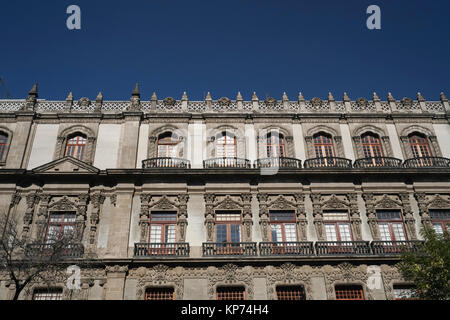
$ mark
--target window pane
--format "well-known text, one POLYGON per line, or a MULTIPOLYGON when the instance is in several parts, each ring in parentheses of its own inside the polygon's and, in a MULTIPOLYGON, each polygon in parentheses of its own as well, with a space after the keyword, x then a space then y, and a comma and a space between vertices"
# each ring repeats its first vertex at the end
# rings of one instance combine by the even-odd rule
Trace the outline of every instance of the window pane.
POLYGON ((282 221, 295 221, 295 215, 293 211, 270 211, 270 220, 271 222, 282 221))
POLYGON ((161 236, 162 238, 162 226, 160 225, 151 225, 150 234, 150 243, 161 243, 162 241, 161 236))
POLYGON ((240 242, 240 225, 231 225, 231 242, 236 243, 236 242, 240 242))
POLYGON ((323 215, 323 220, 326 221, 348 221, 349 219, 348 212, 341 212, 337 211, 339 212, 324 212, 323 215))
POLYGON ((339 229, 341 241, 352 241, 350 229, 350 226, 347 224, 339 224, 339 229))
POLYGON ((444 234, 444 231, 441 223, 433 223, 433 228, 436 233, 442 235, 444 234))
POLYGON ((272 235, 272 241, 275 242, 282 242, 282 229, 281 225, 277 224, 273 224, 275 225, 271 225, 272 235))
POLYGON ((297 241, 296 226, 295 224, 284 224, 286 242, 295 242, 297 241))
POLYGON ((379 227, 381 239, 383 241, 392 241, 389 229, 389 225, 387 224, 379 224, 379 227))
POLYGON ((402 241, 406 240, 403 228, 403 225, 400 223, 394 223, 393 222, 392 227, 396 241, 402 241))
POLYGON ((402 220, 401 213, 399 210, 378 210, 376 211, 377 219, 380 220, 402 220))
POLYGON ((220 224, 216 226, 217 234, 217 242, 227 242, 227 225, 223 224, 220 224))
POLYGON ((334 224, 325 224, 325 228, 327 241, 337 241, 337 239, 336 228, 334 224))
POLYGON ((165 240, 166 243, 175 243, 176 233, 176 225, 172 224, 173 225, 166 225, 165 240))

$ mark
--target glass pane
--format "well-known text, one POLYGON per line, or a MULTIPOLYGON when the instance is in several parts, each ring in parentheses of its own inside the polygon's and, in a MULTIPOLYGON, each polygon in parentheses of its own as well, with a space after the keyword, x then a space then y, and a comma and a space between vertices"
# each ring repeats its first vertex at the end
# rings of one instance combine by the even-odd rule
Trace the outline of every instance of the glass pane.
POLYGON ((284 225, 285 229, 285 234, 286 242, 295 242, 297 241, 296 226, 295 224, 286 224, 284 225))
POLYGON ((325 228, 327 241, 337 241, 337 239, 336 228, 334 224, 325 224, 325 228))
POLYGON ((339 224, 339 229, 341 241, 352 241, 350 229, 350 226, 347 224, 339 224))
POLYGON ((282 242, 282 230, 281 225, 277 224, 273 224, 275 225, 271 225, 272 235, 272 241, 275 242, 282 242))
POLYGON ((176 233, 176 225, 166 225, 165 236, 165 242, 168 243, 175 243, 176 233))
POLYGON ((441 223, 434 223, 433 226, 434 231, 438 234, 443 235, 444 233, 443 228, 441 223))
POLYGON ((392 241, 389 229, 389 225, 387 224, 379 224, 379 227, 381 239, 383 241, 392 241))
POLYGON ((403 225, 400 223, 393 223, 392 226, 394 234, 396 241, 402 241, 406 240, 403 228, 403 225))
POLYGON ((236 243, 236 242, 240 242, 240 225, 231 225, 231 242, 236 243))
POLYGON ((223 224, 220 224, 216 226, 217 233, 217 237, 216 241, 219 242, 227 242, 227 225, 223 224))
POLYGON ((162 231, 162 226, 160 225, 151 225, 150 236, 150 243, 161 243, 162 231))

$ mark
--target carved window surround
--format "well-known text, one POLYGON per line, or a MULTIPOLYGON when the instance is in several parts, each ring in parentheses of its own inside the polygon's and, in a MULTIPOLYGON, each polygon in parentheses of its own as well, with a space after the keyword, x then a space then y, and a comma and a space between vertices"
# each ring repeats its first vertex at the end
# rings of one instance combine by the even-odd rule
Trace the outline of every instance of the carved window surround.
POLYGON ((450 209, 450 194, 427 194, 423 192, 418 192, 414 194, 418 204, 419 208, 419 212, 421 219, 422 224, 426 224, 431 225, 431 219, 429 213, 430 210, 437 209, 450 209))
POLYGON ((380 241, 381 239, 376 212, 378 210, 398 210, 402 212, 402 216, 406 231, 407 237, 410 240, 417 240, 417 237, 415 225, 415 221, 410 203, 409 193, 405 192, 397 194, 382 194, 364 193, 363 197, 365 201, 368 221, 372 236, 374 241, 380 241))
POLYGON ((303 286, 306 296, 306 300, 313 300, 313 295, 314 293, 311 278, 317 275, 315 270, 309 266, 298 267, 291 263, 285 263, 276 268, 272 266, 266 267, 271 269, 266 271, 267 279, 267 298, 270 300, 276 300, 276 288, 279 286, 303 286))
POLYGON ((376 127, 370 125, 368 126, 364 126, 354 131, 352 138, 357 156, 357 158, 365 158, 363 150, 362 139, 362 135, 367 133, 371 133, 376 135, 380 138, 382 150, 383 152, 383 156, 388 157, 394 157, 391 144, 390 139, 388 135, 386 135, 384 131, 376 127))
POLYGON ((77 197, 78 199, 71 199, 67 196, 56 196, 48 194, 41 194, 39 197, 39 209, 36 221, 36 240, 44 241, 45 234, 51 212, 75 212, 76 216, 74 235, 74 242, 82 242, 85 226, 87 207, 89 196, 88 194, 82 194, 77 197))
POLYGON ((0 159, 0 167, 2 167, 6 165, 6 161, 8 156, 8 153, 10 148, 13 135, 13 132, 9 130, 4 127, 0 127, 0 133, 3 133, 7 135, 6 147, 3 153, 3 155, 0 159))
POLYGON ((155 195, 147 194, 141 194, 140 198, 141 200, 141 208, 139 224, 141 232, 140 242, 149 242, 150 222, 150 215, 152 211, 158 211, 177 212, 176 239, 177 242, 185 242, 186 236, 186 230, 188 223, 187 203, 189 199, 189 194, 180 194, 177 196, 155 195))
POLYGON ((158 137, 162 134, 169 132, 177 135, 179 142, 177 146, 177 158, 184 158, 184 151, 186 148, 186 141, 187 133, 182 129, 177 128, 173 126, 166 125, 157 129, 150 133, 149 138, 148 148, 147 152, 148 158, 158 158, 158 137))
POLYGON ((250 242, 252 237, 252 226, 253 224, 251 208, 251 201, 252 197, 251 193, 243 193, 239 195, 221 195, 209 193, 205 193, 204 197, 206 205, 205 216, 205 222, 207 233, 207 242, 214 242, 216 238, 216 232, 215 228, 216 220, 216 210, 236 210, 241 212, 242 224, 243 228, 242 233, 242 242, 250 242))
POLYGON ((87 143, 83 161, 87 163, 92 165, 94 159, 96 142, 97 138, 94 132, 90 129, 84 126, 80 125, 76 125, 66 129, 59 133, 57 140, 57 144, 55 149, 54 160, 60 159, 65 157, 66 147, 68 141, 70 136, 76 133, 81 133, 87 136, 87 143))
POLYGON ((246 300, 253 300, 254 294, 254 285, 253 276, 252 272, 239 268, 233 264, 227 264, 220 268, 213 267, 208 269, 208 295, 210 300, 215 300, 216 296, 217 287, 228 286, 241 286, 245 288, 246 300))
POLYGON ((326 241, 325 227, 323 217, 323 212, 326 210, 343 210, 348 212, 352 232, 353 240, 358 241, 362 240, 361 225, 361 220, 358 208, 357 199, 357 193, 348 193, 344 195, 338 195, 334 194, 328 195, 323 195, 319 193, 312 193, 311 197, 313 204, 313 211, 314 223, 317 235, 319 241, 326 241))
POLYGON ((257 142, 258 158, 267 158, 267 135, 271 132, 277 132, 284 136, 285 146, 285 157, 295 158, 295 153, 294 140, 292 134, 286 130, 282 128, 270 127, 271 128, 266 128, 259 131, 257 137, 257 142))
POLYGON ((95 241, 97 233, 97 226, 100 220, 103 204, 105 200, 105 195, 100 191, 92 194, 91 197, 92 206, 92 210, 90 218, 90 228, 89 233, 90 231, 89 240, 89 244, 93 246, 95 243, 95 241))
POLYGON ((305 195, 300 193, 280 195, 273 195, 264 193, 260 193, 257 197, 259 202, 259 210, 260 224, 262 236, 262 241, 267 242, 271 242, 270 229, 270 223, 269 214, 270 210, 287 210, 295 212, 297 228, 297 232, 299 241, 307 241, 307 222, 304 204, 305 195))
POLYGON ((433 156, 438 157, 442 157, 442 153, 436 136, 431 130, 415 125, 413 125, 406 128, 401 132, 400 136, 400 140, 402 144, 403 150, 405 155, 405 159, 415 158, 414 157, 410 144, 409 139, 409 135, 415 132, 422 134, 427 138, 430 149, 433 156))
MULTIPOLYGON (((342 141, 342 137, 340 136, 333 135, 332 137, 333 141, 333 145, 336 156, 337 157, 345 158, 345 154, 342 141)), ((310 135, 305 137, 307 156, 308 159, 316 158, 316 156, 314 146, 313 135, 310 135)))
POLYGON ((238 129, 234 128, 230 126, 220 126, 216 128, 211 129, 206 141, 207 153, 208 157, 215 158, 216 154, 217 145, 216 147, 217 140, 221 137, 223 132, 226 132, 231 137, 235 137, 236 141, 236 158, 246 158, 245 152, 246 148, 245 146, 246 140, 245 134, 238 129))

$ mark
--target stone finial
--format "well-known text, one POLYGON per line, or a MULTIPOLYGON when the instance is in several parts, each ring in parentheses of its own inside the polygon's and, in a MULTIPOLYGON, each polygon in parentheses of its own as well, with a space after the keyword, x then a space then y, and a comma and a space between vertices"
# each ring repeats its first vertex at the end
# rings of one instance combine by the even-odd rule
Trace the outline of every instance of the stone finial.
POLYGON ((390 91, 388 94, 388 101, 391 102, 395 102, 396 101, 392 94, 391 93, 390 91))
POLYGON ((39 84, 35 83, 29 92, 29 97, 39 98, 38 97, 38 85, 39 84))
POLYGON ((207 94, 205 100, 208 101, 212 101, 212 97, 210 93, 211 92, 207 92, 207 94))
POLYGON ((252 96, 252 101, 258 101, 259 100, 256 94, 256 92, 254 92, 252 96))
POLYGON ((187 101, 188 99, 187 93, 185 91, 182 96, 182 101, 187 101))
POLYGON ((236 100, 239 101, 243 101, 243 98, 241 92, 239 91, 237 95, 237 96, 236 100))
POLYGON ((344 94, 343 101, 346 102, 350 102, 351 101, 349 97, 345 91, 344 94))
POLYGON ((155 91, 152 95, 151 100, 153 101, 157 101, 157 96, 155 91))
POLYGON ((440 94, 440 100, 443 102, 447 102, 448 100, 444 93, 442 91, 440 94))
POLYGON ((103 101, 103 96, 101 92, 99 92, 96 98, 95 103, 95 111, 97 112, 101 112, 103 101))
POLYGON ((303 92, 299 92, 298 99, 299 103, 301 101, 305 101, 305 99, 302 93, 303 92))
POLYGON ((99 92, 96 98, 97 103, 98 102, 103 101, 103 96, 101 92, 99 92))
POLYGON ((139 85, 137 82, 136 85, 132 93, 132 96, 140 97, 140 94, 139 85))
POLYGON ((375 91, 373 94, 373 100, 376 101, 380 101, 380 99, 375 91))
POLYGON ((328 101, 335 101, 335 100, 331 92, 329 92, 328 97, 328 101))
POLYGON ((286 93, 287 92, 283 92, 282 101, 289 101, 289 99, 286 93))
POLYGON ((73 94, 74 93, 70 92, 66 99, 66 101, 73 101, 74 100, 73 95, 73 94))
POLYGON ((417 95, 417 99, 420 103, 421 102, 425 101, 424 97, 422 96, 420 92, 418 92, 417 95))

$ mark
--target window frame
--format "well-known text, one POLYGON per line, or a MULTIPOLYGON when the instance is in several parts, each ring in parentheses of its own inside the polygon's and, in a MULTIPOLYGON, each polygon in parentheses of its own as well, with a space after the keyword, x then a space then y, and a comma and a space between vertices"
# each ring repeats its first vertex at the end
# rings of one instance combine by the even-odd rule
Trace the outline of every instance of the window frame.
POLYGON ((294 285, 288 284, 290 285, 277 285, 275 289, 276 296, 276 300, 284 301, 291 300, 289 301, 298 300, 307 300, 306 297, 306 293, 305 286, 303 285, 294 285), (295 294, 290 293, 293 292, 295 288, 299 288, 297 296, 301 297, 299 298, 301 299, 295 299, 295 294), (293 289, 289 292, 287 291, 285 292, 279 289, 293 289), (281 296, 283 295, 287 298, 284 298, 280 299, 280 295, 281 296), (291 297, 294 296, 293 300, 288 298, 291 297))
POLYGON ((68 226, 72 227, 73 232, 72 237, 75 233, 76 227, 76 221, 77 213, 74 211, 52 211, 54 212, 49 212, 49 216, 46 229, 44 241, 45 244, 52 244, 51 240, 49 237, 49 232, 51 227, 54 226, 59 227, 58 234, 58 239, 55 240, 60 242, 64 235, 64 228, 68 226), (53 222, 51 220, 53 215, 57 215, 62 216, 63 221, 59 221, 53 222), (73 221, 66 222, 64 221, 66 217, 67 216, 73 216, 73 221))
POLYGON ((379 158, 384 157, 383 147, 381 141, 381 140, 378 135, 371 132, 367 132, 361 135, 361 144, 364 157, 365 158, 379 158), (367 137, 370 140, 366 141, 367 137), (371 141, 372 138, 375 141, 371 141))
POLYGON ((177 158, 178 156, 178 146, 180 143, 179 139, 177 134, 176 134, 172 132, 168 131, 162 133, 157 136, 157 140, 156 147, 157 145, 156 156, 158 158, 177 158), (160 147, 165 147, 165 149, 164 154, 161 153, 160 147))
POLYGON ((237 158, 237 139, 235 135, 228 131, 224 131, 219 134, 216 137, 215 153, 217 158, 237 158), (233 151, 233 155, 231 156, 227 154, 227 150, 226 146, 234 146, 233 151), (223 156, 219 156, 219 147, 223 148, 222 152, 223 156), (225 141, 222 144, 221 139, 225 137, 225 141), (233 143, 228 144, 226 141, 231 140, 233 143))
POLYGON ((443 234, 450 232, 450 218, 432 218, 432 213, 435 212, 450 212, 450 209, 429 209, 428 211, 431 221, 433 228, 434 230, 434 225, 437 224, 441 225, 442 231, 443 229, 443 234))
MULTIPOLYGON (((350 236, 350 240, 344 240, 347 241, 355 241, 352 239, 354 239, 351 226, 350 215, 348 211, 349 210, 325 210, 321 213, 323 218, 325 214, 330 213, 346 213, 348 219, 344 220, 327 220, 323 219, 323 223, 325 228, 326 228, 326 225, 332 225, 335 227, 336 237, 336 242, 344 242, 342 241, 341 232, 339 226, 340 224, 349 226, 348 227, 350 236)), ((327 241, 333 242, 335 241, 329 240, 327 239, 327 241)), ((326 229, 325 231, 325 235, 327 238, 326 231, 326 229)))
MULTIPOLYGON (((8 131, 10 130, 5 130, 2 126, 0 129, 0 136, 3 134, 4 137, 6 137, 6 139, 1 150, 3 150, 1 154, 0 155, 0 166, 2 166, 6 165, 6 161, 7 159, 10 146, 12 138, 12 132, 8 131)), ((1 149, 1 144, 0 147, 1 149)))
POLYGON ((412 152, 413 158, 432 157, 433 157, 433 154, 430 145, 429 140, 426 135, 416 132, 415 132, 408 135, 408 142, 412 152), (424 141, 419 141, 422 140, 424 141))
POLYGON ((175 238, 173 243, 177 242, 177 224, 178 220, 177 213, 176 211, 150 211, 149 223, 148 242, 154 244, 151 242, 152 232, 152 226, 161 226, 161 231, 160 242, 154 242, 154 243, 163 244, 171 243, 173 242, 167 242, 166 239, 166 231, 167 233, 166 227, 170 226, 174 226, 175 228, 175 238), (153 216, 156 214, 169 214, 174 215, 175 219, 176 220, 153 220, 153 216))
POLYGON ((34 301, 62 301, 64 292, 63 288, 57 287, 53 287, 55 288, 35 288, 33 291, 32 298, 30 298, 34 301), (39 299, 37 299, 36 295, 43 295, 43 297, 39 299), (56 299, 47 299, 50 297, 56 297, 56 299))
POLYGON ((286 143, 284 134, 281 133, 276 131, 270 131, 270 132, 266 134, 265 145, 266 143, 266 154, 268 158, 285 158, 286 156, 286 143))
POLYGON ((383 241, 393 242, 404 241, 408 241, 408 237, 407 235, 403 217, 403 214, 401 209, 377 209, 376 211, 377 221, 380 233, 380 239, 381 237, 381 230, 380 225, 385 224, 387 224, 389 228, 390 240, 380 240, 383 241), (399 218, 397 219, 381 219, 378 217, 378 213, 383 211, 385 212, 394 211, 398 212, 398 214, 399 218), (395 233, 393 227, 394 224, 400 224, 402 228, 402 232, 403 234, 404 240, 399 240, 395 239, 395 233))
POLYGON ((215 233, 216 242, 219 243, 229 244, 230 243, 238 243, 242 242, 242 223, 243 221, 242 216, 242 212, 239 210, 217 210, 215 213, 215 227, 216 235, 215 233), (218 235, 218 228, 216 228, 220 225, 226 225, 226 242, 219 242, 217 237, 218 235), (224 214, 233 214, 238 215, 239 213, 239 220, 232 220, 224 221, 218 220, 218 216, 222 215, 226 215, 224 214), (231 233, 232 233, 231 228, 232 224, 233 226, 238 225, 239 227, 239 241, 237 242, 232 242, 232 238, 231 233))
POLYGON ((315 158, 331 158, 335 157, 335 151, 333 139, 332 135, 324 132, 318 132, 312 136, 312 140, 315 158), (329 152, 331 150, 330 154, 327 154, 327 148, 329 152), (330 141, 324 141, 325 138, 330 141))
POLYGON ((86 134, 79 132, 75 132, 75 133, 68 135, 67 138, 65 145, 64 156, 67 157, 71 157, 81 161, 85 161, 87 156, 88 140, 88 138, 86 134), (74 143, 70 143, 74 140, 77 141, 74 143), (80 143, 80 138, 84 141, 81 141, 83 143, 80 143), (79 156, 80 152, 79 150, 81 150, 81 156, 79 156), (68 151, 73 150, 72 153, 68 151))
POLYGON ((281 242, 298 242, 299 236, 298 238, 298 233, 296 221, 296 215, 294 210, 269 210, 269 222, 270 226, 275 225, 280 225, 281 229, 282 241, 274 241, 273 238, 272 227, 271 230, 271 236, 272 242, 276 243, 281 242), (292 224, 294 225, 295 235, 295 241, 287 241, 286 236, 286 224, 292 224), (292 213, 292 219, 288 220, 272 220, 272 216, 278 213, 292 213))

